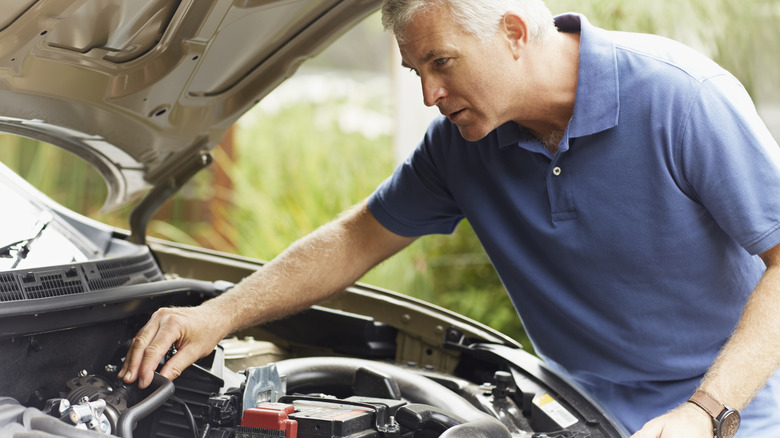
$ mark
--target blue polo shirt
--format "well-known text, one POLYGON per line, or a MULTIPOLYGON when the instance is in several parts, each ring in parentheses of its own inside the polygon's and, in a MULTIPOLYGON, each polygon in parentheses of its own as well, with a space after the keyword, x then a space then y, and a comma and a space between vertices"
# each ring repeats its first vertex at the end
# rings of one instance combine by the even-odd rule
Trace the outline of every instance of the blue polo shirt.
POLYGON ((632 430, 685 400, 731 333, 748 297, 766 267, 756 255, 780 243, 780 150, 756 112, 749 95, 733 76, 691 48, 658 36, 606 31, 592 26, 579 14, 555 17, 560 31, 581 33, 577 92, 573 115, 556 154, 551 154, 522 127, 510 121, 477 142, 467 142, 445 117, 435 120, 414 152, 369 198, 369 209, 390 231, 407 236, 452 232, 461 219, 468 218, 511 298, 538 353, 600 398, 632 430))

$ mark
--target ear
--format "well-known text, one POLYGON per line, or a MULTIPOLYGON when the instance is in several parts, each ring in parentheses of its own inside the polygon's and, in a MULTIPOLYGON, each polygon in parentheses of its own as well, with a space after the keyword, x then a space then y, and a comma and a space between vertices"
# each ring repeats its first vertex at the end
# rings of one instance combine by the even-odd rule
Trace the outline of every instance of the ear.
POLYGON ((516 59, 520 56, 522 49, 527 45, 529 40, 526 22, 522 16, 515 12, 509 10, 502 18, 499 28, 499 32, 502 37, 508 44, 516 59))

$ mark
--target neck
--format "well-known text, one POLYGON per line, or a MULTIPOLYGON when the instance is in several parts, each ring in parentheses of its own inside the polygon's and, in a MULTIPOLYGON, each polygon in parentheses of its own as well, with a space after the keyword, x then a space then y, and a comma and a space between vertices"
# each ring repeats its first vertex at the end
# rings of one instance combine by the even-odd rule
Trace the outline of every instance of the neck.
POLYGON ((534 107, 526 112, 531 114, 530 120, 517 121, 529 130, 549 149, 554 152, 573 114, 574 105, 576 96, 579 54, 579 34, 559 33, 547 43, 538 47, 530 59, 539 60, 531 65, 530 77, 537 79, 531 83, 534 88, 528 90, 534 97, 534 107))
POLYGON ((539 137, 536 133, 533 133, 534 137, 548 150, 553 154, 557 153, 559 145, 564 135, 564 131, 558 130, 549 131, 545 137, 539 137))

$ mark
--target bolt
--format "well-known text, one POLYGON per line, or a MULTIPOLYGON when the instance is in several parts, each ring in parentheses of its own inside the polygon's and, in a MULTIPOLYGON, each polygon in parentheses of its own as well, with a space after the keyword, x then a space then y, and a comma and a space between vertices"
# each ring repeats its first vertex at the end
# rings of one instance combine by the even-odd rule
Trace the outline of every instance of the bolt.
POLYGON ((492 391, 493 398, 497 400, 504 399, 507 397, 510 385, 512 381, 512 377, 510 373, 503 371, 496 371, 494 374, 494 382, 495 386, 492 391))

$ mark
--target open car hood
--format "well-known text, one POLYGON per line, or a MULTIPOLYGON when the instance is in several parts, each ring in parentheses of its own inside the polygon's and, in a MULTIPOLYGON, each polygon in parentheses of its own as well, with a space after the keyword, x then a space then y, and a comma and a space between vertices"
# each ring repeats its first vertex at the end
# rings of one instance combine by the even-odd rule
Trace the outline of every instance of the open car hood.
POLYGON ((316 53, 379 6, 379 0, 0 0, 0 129, 60 146, 89 161, 101 174, 109 187, 104 209, 113 208, 154 187, 149 196, 158 197, 137 220, 144 229, 146 216, 211 160, 209 151, 220 142, 229 126, 293 72, 302 61, 316 53))

